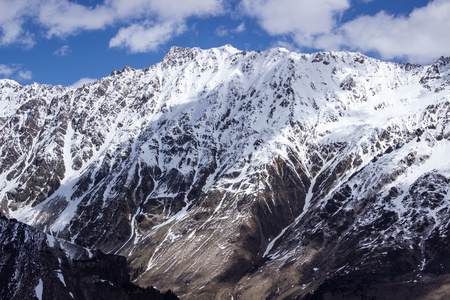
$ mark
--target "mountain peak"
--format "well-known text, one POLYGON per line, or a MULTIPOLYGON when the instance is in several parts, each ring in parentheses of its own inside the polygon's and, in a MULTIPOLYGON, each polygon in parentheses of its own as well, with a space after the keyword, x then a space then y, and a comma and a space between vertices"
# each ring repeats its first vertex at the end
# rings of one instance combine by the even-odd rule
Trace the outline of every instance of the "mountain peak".
POLYGON ((430 89, 434 89, 435 92, 439 92, 446 89, 446 87, 450 86, 450 57, 441 56, 437 61, 428 67, 424 75, 420 81, 426 88, 430 89))
POLYGON ((434 64, 437 64, 441 66, 446 66, 450 64, 450 57, 440 56, 434 64))
POLYGON ((9 79, 5 79, 7 78, 3 79, 0 79, 0 88, 7 87, 19 86, 20 85, 17 81, 9 79))

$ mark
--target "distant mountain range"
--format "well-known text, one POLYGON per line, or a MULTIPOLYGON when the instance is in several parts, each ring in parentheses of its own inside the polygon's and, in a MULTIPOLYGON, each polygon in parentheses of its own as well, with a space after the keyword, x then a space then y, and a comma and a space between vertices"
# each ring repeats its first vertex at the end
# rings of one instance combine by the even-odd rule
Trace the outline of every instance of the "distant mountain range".
MULTIPOLYGON (((182 299, 443 299, 450 296, 450 58, 442 57, 429 66, 384 62, 356 53, 345 52, 295 53, 278 47, 263 52, 241 51, 228 45, 207 50, 172 47, 160 63, 139 71, 129 67, 80 88, 33 84, 24 86, 10 80, 0 80, 0 211, 9 218, 15 218, 46 233, 32 233, 97 253, 95 267, 120 259, 112 254, 125 255, 132 281, 141 287, 154 286, 163 291, 170 289, 182 299)), ((53 279, 62 274, 68 286, 63 269, 53 268, 53 279)), ((46 280, 34 276, 33 287, 42 283, 46 280)), ((57 256, 63 262, 69 259, 57 256)))

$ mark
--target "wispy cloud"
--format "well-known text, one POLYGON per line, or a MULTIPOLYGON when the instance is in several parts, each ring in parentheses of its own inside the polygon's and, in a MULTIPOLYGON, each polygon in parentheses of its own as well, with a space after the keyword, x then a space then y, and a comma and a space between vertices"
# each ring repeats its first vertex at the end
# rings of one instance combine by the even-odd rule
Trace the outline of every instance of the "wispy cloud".
POLYGON ((245 31, 246 27, 245 28, 245 24, 243 21, 241 24, 236 27, 234 31, 237 33, 240 33, 245 31))
POLYGON ((28 70, 19 70, 18 73, 18 77, 23 80, 31 80, 32 76, 32 72, 28 70))
POLYGON ((23 68, 24 67, 20 64, 0 64, 0 77, 4 78, 15 79, 20 80, 18 81, 27 80, 31 80, 32 76, 33 76, 32 72, 28 70, 23 68))
POLYGON ((222 26, 217 27, 215 31, 215 33, 216 35, 221 37, 226 36, 229 34, 229 29, 225 28, 226 27, 222 25, 222 26))
POLYGON ((243 22, 235 28, 229 29, 224 26, 223 25, 216 28, 215 33, 217 36, 221 36, 221 37, 236 33, 241 33, 245 31, 246 27, 244 22, 243 22))
POLYGON ((54 55, 57 56, 68 56, 71 52, 70 46, 66 45, 65 45, 61 47, 54 52, 54 55))
POLYGON ((8 77, 16 71, 16 69, 10 66, 4 64, 0 64, 0 76, 4 77, 8 77))

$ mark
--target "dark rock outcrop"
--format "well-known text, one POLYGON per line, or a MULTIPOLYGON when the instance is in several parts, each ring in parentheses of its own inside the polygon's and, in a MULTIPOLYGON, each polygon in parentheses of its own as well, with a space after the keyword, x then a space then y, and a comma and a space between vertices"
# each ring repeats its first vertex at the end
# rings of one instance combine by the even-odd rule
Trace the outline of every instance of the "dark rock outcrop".
POLYGON ((139 299, 172 300, 179 299, 170 291, 163 294, 152 287, 144 289, 132 284, 129 277, 125 257, 109 254, 105 254, 97 250, 92 253, 85 249, 47 235, 32 227, 0 215, 0 299, 127 299, 139 299))

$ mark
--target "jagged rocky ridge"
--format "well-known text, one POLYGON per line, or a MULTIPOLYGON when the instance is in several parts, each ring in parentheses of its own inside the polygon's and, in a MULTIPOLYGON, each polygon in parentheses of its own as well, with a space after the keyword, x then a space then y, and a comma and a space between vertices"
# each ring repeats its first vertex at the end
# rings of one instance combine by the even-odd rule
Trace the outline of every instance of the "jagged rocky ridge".
POLYGON ((229 46, 206 50, 173 47, 160 63, 140 71, 127 67, 80 89, 39 85, 22 86, 12 81, 0 80, 1 117, 0 206, 3 213, 81 246, 127 256, 134 281, 142 286, 154 285, 163 290, 172 289, 183 298, 264 299, 343 296, 348 297, 405 297, 420 299, 448 292, 449 255, 448 234, 450 162, 449 158, 449 58, 441 58, 430 66, 388 63, 350 52, 293 53, 279 47, 264 52, 240 51, 229 46))
POLYGON ((91 252, 86 249, 46 234, 13 219, 9 220, 0 214, 0 299, 137 299, 172 300, 179 299, 170 291, 162 294, 152 287, 144 289, 132 284, 128 275, 125 257, 109 254, 105 254, 100 251, 91 252))

